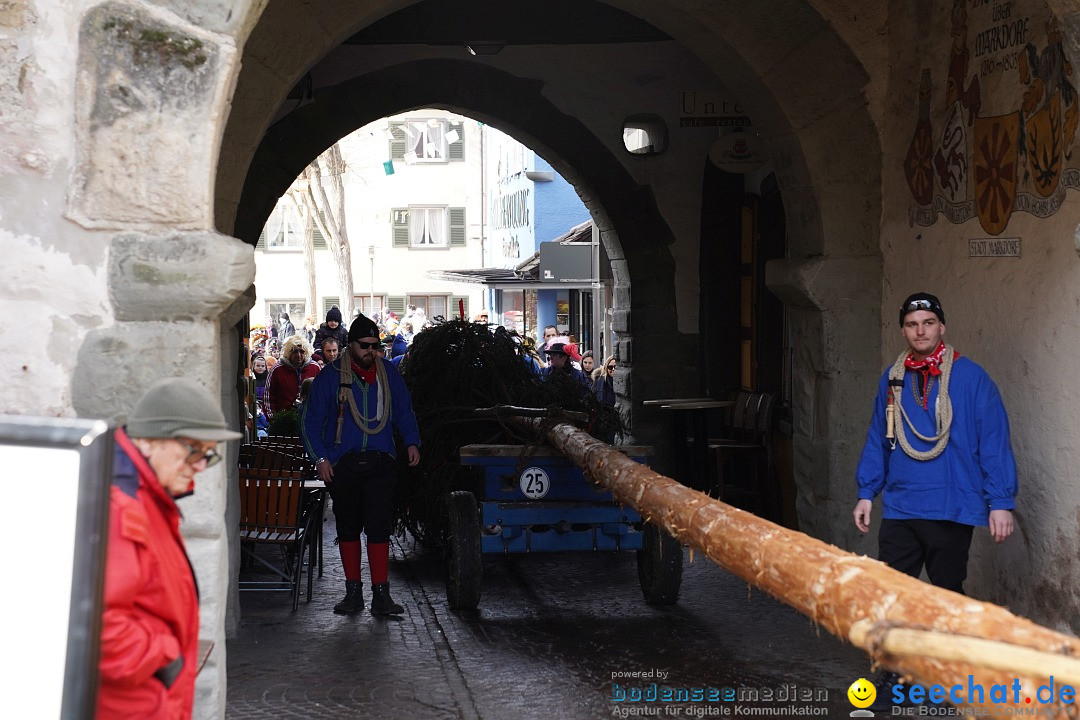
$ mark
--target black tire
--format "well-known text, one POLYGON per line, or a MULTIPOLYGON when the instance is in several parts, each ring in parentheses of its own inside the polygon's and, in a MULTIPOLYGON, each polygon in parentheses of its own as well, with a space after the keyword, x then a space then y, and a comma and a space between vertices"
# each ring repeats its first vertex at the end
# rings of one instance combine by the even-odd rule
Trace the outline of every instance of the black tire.
POLYGON ((473 493, 465 491, 454 491, 448 497, 448 536, 445 550, 446 556, 445 581, 448 604, 453 612, 476 609, 480 598, 482 579, 482 562, 480 522, 477 504, 473 493))
POLYGON ((683 555, 681 545, 654 525, 646 524, 643 530, 643 548, 637 551, 637 563, 639 580, 644 598, 648 604, 661 606, 674 604, 678 598, 681 585, 683 565, 683 555))

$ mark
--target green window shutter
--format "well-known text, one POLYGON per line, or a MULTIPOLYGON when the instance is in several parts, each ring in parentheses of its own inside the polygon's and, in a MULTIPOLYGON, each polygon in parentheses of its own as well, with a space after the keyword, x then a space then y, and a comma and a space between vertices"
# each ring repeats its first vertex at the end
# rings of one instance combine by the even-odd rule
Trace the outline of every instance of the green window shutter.
POLYGON ((266 249, 266 245, 265 228, 260 233, 255 249, 265 251, 266 249))
POLYGON ((408 224, 409 212, 408 208, 391 208, 392 235, 392 247, 409 247, 409 229, 408 224))
MULTIPOLYGON (((313 224, 313 247, 317 250, 327 248, 327 244, 326 239, 320 230, 317 222, 313 224)), ((325 213, 321 211, 318 213, 325 223, 325 213)))
POLYGON ((386 305, 389 310, 397 314, 400 318, 404 315, 406 306, 406 300, 405 296, 387 296, 386 305))
POLYGON ((388 124, 390 132, 395 138, 389 142, 389 151, 391 160, 403 160, 407 146, 406 136, 402 122, 388 124))
POLYGON ((457 141, 448 144, 448 148, 447 157, 450 162, 464 161, 464 136, 465 124, 463 123, 456 128, 459 136, 457 141))
POLYGON ((449 247, 464 247, 466 243, 465 208, 461 207, 451 207, 449 210, 449 247))
POLYGON ((471 317, 469 311, 469 296, 453 296, 451 299, 451 306, 448 310, 448 317, 459 318, 459 301, 463 301, 464 311, 464 315, 460 319, 467 319, 471 317))
POLYGON ((332 307, 336 305, 340 307, 339 297, 335 296, 327 296, 323 298, 323 317, 325 320, 325 315, 332 307))

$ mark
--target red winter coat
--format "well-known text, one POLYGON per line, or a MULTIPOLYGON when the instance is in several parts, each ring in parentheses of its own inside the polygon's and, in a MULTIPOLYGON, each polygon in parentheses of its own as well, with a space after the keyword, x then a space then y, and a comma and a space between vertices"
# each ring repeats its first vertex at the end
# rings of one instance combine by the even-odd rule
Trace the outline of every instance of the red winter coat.
POLYGON ((321 369, 317 363, 308 361, 302 368, 298 369, 284 361, 280 361, 269 371, 264 392, 263 404, 264 412, 268 418, 272 417, 274 412, 295 408, 301 382, 305 379, 315 377, 321 369))
POLYGON ((100 676, 96 715, 97 719, 188 719, 192 715, 195 681, 199 663, 198 650, 199 612, 196 582, 179 529, 180 512, 146 460, 123 431, 117 429, 106 566, 99 670, 100 676), (182 655, 183 667, 169 688, 154 674, 182 655))

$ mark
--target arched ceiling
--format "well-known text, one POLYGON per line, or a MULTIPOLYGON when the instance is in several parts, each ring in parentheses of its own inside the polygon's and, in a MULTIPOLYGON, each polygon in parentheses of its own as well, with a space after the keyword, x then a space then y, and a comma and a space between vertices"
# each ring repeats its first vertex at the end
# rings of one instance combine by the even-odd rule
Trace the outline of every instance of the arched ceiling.
MULTIPOLYGON (((337 85, 348 80, 332 62, 349 46, 380 47, 400 52, 410 48, 418 59, 441 53, 448 62, 464 62, 497 69, 530 48, 538 51, 534 67, 542 74, 544 63, 566 63, 580 48, 632 43, 677 48, 713 73, 714 83, 735 93, 753 117, 755 130, 768 140, 782 188, 803 195, 805 200, 792 206, 791 219, 803 228, 796 242, 813 254, 829 234, 827 219, 820 218, 821 194, 833 178, 846 188, 876 188, 879 150, 862 91, 868 77, 860 62, 829 23, 806 0, 760 0, 754 3, 708 0, 682 2, 566 0, 550 3, 498 3, 488 0, 357 3, 327 0, 314 15, 308 6, 291 3, 269 3, 244 49, 243 65, 221 151, 216 208, 219 228, 231 233, 243 188, 249 181, 249 166, 270 127, 291 109, 304 105, 305 76, 312 73, 311 96, 319 96, 319 82, 337 85), (833 133, 819 129, 840 113, 863 158, 864 177, 853 177, 850 169, 836 170, 838 178, 828 177, 828 154, 835 150, 833 133), (498 55, 466 56, 464 45, 506 43, 498 55)), ((581 68, 582 82, 592 85, 593 103, 605 103, 605 78, 619 75, 621 67, 581 68)), ((387 114, 441 101, 432 99, 394 107, 381 103, 387 114)), ((548 148, 561 143, 544 128, 535 141, 548 148)), ((864 223, 874 224, 881 198, 874 197, 864 223)), ((459 112, 482 112, 458 95, 459 112)), ((526 83, 532 80, 527 70, 515 69, 514 75, 526 83)), ((578 114, 573 106, 556 104, 565 114, 578 114)), ((639 70, 633 81, 648 84, 649 78, 639 70)), ((593 135, 604 140, 602 128, 593 128, 593 135)), ((296 142, 295 135, 276 142, 296 142)), ((398 92, 384 87, 381 94, 398 92)))

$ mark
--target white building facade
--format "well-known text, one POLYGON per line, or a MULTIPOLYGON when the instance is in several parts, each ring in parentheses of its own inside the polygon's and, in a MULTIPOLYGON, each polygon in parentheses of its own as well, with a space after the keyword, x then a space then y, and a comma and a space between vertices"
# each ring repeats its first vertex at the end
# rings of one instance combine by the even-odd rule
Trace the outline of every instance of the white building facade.
MULTIPOLYGON (((474 120, 433 108, 396 115, 361 128, 339 141, 347 169, 343 178, 347 232, 351 249, 354 309, 369 314, 387 307, 402 317, 408 305, 421 306, 429 317, 469 318, 484 306, 481 286, 433 280, 425 276, 429 271, 483 266, 481 235, 482 185, 480 141, 482 126, 474 120)), ((267 222, 255 251, 256 273, 256 302, 248 317, 252 326, 286 310, 298 330, 307 316, 320 324, 331 305, 344 306, 334 257, 316 228, 314 266, 317 307, 307 307, 307 279, 305 271, 303 240, 306 217, 284 196, 267 222)))

